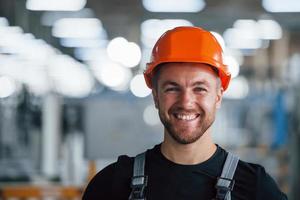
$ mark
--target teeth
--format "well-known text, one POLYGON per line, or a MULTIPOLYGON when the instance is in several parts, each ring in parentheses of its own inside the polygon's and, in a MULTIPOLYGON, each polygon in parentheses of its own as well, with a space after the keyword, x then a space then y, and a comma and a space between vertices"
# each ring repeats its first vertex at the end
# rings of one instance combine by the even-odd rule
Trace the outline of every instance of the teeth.
POLYGON ((175 117, 182 120, 192 120, 196 118, 198 116, 195 114, 190 115, 182 114, 176 114, 175 117))

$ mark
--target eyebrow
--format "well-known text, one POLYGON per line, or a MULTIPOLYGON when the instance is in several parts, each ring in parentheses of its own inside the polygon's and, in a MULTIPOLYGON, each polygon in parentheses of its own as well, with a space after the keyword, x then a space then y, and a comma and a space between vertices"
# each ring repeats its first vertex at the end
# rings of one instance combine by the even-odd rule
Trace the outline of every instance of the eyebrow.
POLYGON ((204 80, 205 81, 198 81, 192 84, 192 86, 203 85, 208 85, 208 82, 204 80))
POLYGON ((162 85, 163 88, 169 85, 174 86, 179 86, 179 84, 173 81, 165 81, 162 85))
MULTIPOLYGON (((180 86, 177 82, 173 81, 165 81, 162 85, 163 88, 167 86, 180 86)), ((191 85, 194 87, 195 86, 203 85, 207 85, 208 83, 208 82, 204 80, 205 81, 197 81, 191 85)))

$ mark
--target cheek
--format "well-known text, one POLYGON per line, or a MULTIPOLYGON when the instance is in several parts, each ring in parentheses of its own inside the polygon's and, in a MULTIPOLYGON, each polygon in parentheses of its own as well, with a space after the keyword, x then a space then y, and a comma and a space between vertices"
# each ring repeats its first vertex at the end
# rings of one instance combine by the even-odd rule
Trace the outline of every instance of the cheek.
POLYGON ((197 99, 198 104, 205 110, 210 110, 215 109, 217 108, 216 99, 214 97, 210 96, 205 96, 207 97, 202 97, 197 99))
POLYGON ((158 100, 158 104, 159 108, 163 110, 167 110, 171 108, 170 107, 176 103, 176 98, 172 97, 174 96, 166 95, 163 95, 159 96, 158 100))

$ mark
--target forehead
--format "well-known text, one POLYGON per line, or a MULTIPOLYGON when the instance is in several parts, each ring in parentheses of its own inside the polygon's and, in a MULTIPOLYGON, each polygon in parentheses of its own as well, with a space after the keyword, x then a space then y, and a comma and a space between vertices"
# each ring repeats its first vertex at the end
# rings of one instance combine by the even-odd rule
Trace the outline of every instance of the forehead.
POLYGON ((160 68, 158 73, 159 73, 158 81, 162 82, 163 81, 170 81, 179 82, 183 81, 187 83, 192 82, 192 83, 196 81, 206 82, 210 83, 211 82, 216 82, 217 75, 210 65, 205 64, 201 63, 166 63, 159 67, 160 68))

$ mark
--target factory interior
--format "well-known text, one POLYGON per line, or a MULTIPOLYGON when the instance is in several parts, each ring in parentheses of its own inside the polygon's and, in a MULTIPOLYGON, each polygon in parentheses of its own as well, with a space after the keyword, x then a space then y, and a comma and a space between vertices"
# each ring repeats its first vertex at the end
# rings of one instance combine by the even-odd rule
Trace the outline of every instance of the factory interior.
POLYGON ((177 26, 199 26, 211 31, 223 48, 224 59, 232 75, 232 79, 228 89, 224 94, 222 106, 218 112, 213 128, 213 138, 215 143, 236 154, 245 161, 262 165, 290 200, 300 200, 300 9, 300 0, 229 0, 225 1, 211 0, 33 0, 0 0, 0 199, 80 199, 87 184, 97 172, 117 159, 119 155, 133 156, 163 141, 163 128, 153 101, 150 89, 146 87, 143 76, 146 64, 150 59, 152 49, 156 41, 164 32, 177 26))

